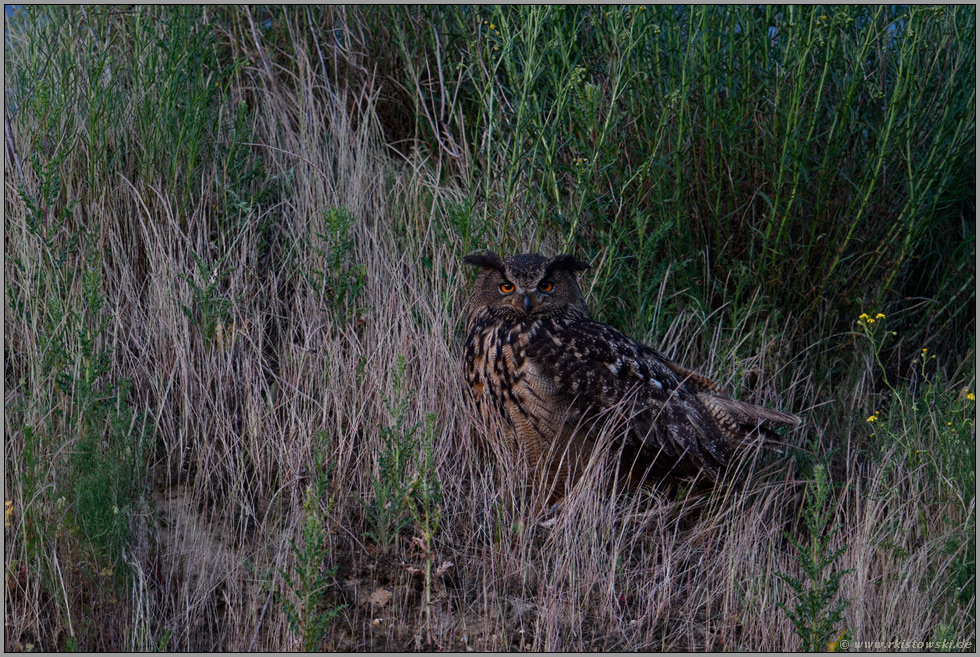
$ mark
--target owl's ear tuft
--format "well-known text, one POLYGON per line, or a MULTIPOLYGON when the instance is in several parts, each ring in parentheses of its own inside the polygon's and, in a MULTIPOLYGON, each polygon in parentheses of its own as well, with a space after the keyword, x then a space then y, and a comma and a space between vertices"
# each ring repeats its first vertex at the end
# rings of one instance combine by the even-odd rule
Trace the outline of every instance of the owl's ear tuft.
POLYGON ((488 251, 484 254, 476 253, 468 255, 463 258, 463 263, 469 265, 487 269, 491 268, 503 272, 505 267, 503 261, 492 251, 488 251))
POLYGON ((569 271, 575 273, 589 269, 591 265, 575 258, 574 256, 564 254, 556 256, 548 263, 547 270, 548 273, 555 271, 569 271))

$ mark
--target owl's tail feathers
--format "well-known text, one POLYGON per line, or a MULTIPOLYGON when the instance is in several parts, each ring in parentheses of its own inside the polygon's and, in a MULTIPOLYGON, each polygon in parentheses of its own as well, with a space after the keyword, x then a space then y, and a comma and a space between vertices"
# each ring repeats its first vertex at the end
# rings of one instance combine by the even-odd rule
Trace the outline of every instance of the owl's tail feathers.
POLYGON ((799 417, 752 404, 716 395, 699 395, 719 422, 730 441, 737 447, 747 447, 761 444, 767 447, 776 449, 785 444, 784 439, 774 430, 781 427, 794 428, 802 424, 799 417))

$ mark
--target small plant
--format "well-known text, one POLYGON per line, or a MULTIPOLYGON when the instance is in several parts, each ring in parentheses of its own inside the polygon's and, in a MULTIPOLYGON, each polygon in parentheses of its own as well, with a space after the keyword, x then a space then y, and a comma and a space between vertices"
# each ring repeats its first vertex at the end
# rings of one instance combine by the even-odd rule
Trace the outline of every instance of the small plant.
POLYGON ((428 545, 433 537, 439 530, 441 519, 440 507, 442 500, 442 494, 439 480, 435 469, 434 450, 434 443, 437 425, 435 413, 428 413, 425 418, 425 427, 422 440, 422 460, 418 471, 412 481, 411 490, 415 503, 410 506, 411 514, 416 526, 428 545))
POLYGON ((140 471, 147 444, 142 418, 134 412, 127 401, 128 384, 122 383, 115 391, 113 397, 103 398, 93 402, 81 418, 84 428, 77 450, 72 459, 73 491, 65 491, 67 499, 74 499, 73 510, 79 533, 90 544, 108 572, 122 566, 124 551, 130 542, 130 516, 142 492, 140 471))
POLYGON ((82 309, 68 313, 77 329, 78 346, 66 342, 65 351, 76 353, 77 367, 66 368, 57 376, 58 388, 72 399, 70 413, 63 418, 77 433, 79 440, 70 457, 70 476, 59 493, 70 501, 78 531, 100 562, 102 572, 111 573, 123 565, 125 550, 130 540, 130 513, 143 492, 143 461, 148 444, 143 416, 135 411, 127 399, 130 387, 128 381, 113 381, 108 378, 112 354, 110 349, 101 346, 108 321, 103 312, 102 265, 100 258, 89 253, 86 271, 81 275, 82 309))
POLYGON ((222 281, 231 271, 230 267, 222 267, 224 258, 210 266, 203 258, 193 254, 197 270, 197 280, 191 276, 185 277, 192 291, 192 302, 190 306, 186 305, 181 306, 185 314, 200 330, 206 341, 211 342, 228 322, 232 301, 219 292, 222 281))
POLYGON ((434 558, 433 539, 439 530, 442 517, 441 507, 442 495, 438 477, 435 470, 434 453, 434 441, 436 425, 436 416, 430 413, 426 417, 422 444, 423 460, 412 484, 413 503, 409 506, 418 534, 412 541, 420 549, 425 561, 423 573, 424 579, 424 611, 427 642, 431 645, 433 641, 432 632, 432 583, 453 565, 446 561, 433 571, 434 558))
POLYGON ((812 479, 807 486, 804 519, 810 543, 806 546, 787 536, 796 553, 794 557, 805 579, 797 578, 785 573, 777 573, 778 577, 792 589, 797 598, 796 607, 791 611, 783 603, 779 604, 793 624, 802 642, 802 650, 810 652, 824 651, 828 644, 837 643, 848 637, 847 631, 838 631, 847 603, 844 599, 837 600, 841 580, 850 570, 832 570, 825 575, 826 571, 846 549, 846 544, 833 551, 830 547, 831 541, 841 528, 838 524, 828 527, 833 511, 826 506, 830 487, 825 467, 817 464, 813 469, 812 479))
POLYGON ((412 519, 411 496, 414 484, 410 477, 410 469, 415 460, 418 441, 416 435, 421 423, 408 424, 409 395, 405 389, 405 356, 398 355, 393 382, 393 400, 387 398, 385 404, 393 423, 380 428, 383 446, 378 462, 378 473, 371 478, 373 499, 365 504, 372 529, 366 535, 386 549, 396 540, 399 533, 412 519))
POLYGON ((304 652, 311 652, 318 649, 330 624, 345 606, 326 605, 325 597, 329 584, 329 578, 335 574, 336 569, 324 570, 324 562, 329 553, 327 542, 328 536, 321 519, 319 505, 314 484, 307 488, 303 501, 304 523, 302 530, 302 544, 291 541, 291 550, 296 562, 293 575, 284 570, 280 572, 286 586, 296 599, 295 603, 283 594, 277 596, 292 630, 302 642, 304 652))
POLYGON ((468 253, 472 251, 476 245, 484 244, 487 230, 487 222, 483 221, 475 212, 472 200, 468 199, 460 202, 449 204, 444 213, 443 220, 437 227, 440 233, 440 239, 445 240, 452 235, 458 238, 461 242, 461 252, 468 253))
POLYGON ((318 293, 339 323, 344 324, 357 317, 361 311, 358 302, 366 283, 366 270, 363 264, 354 265, 350 264, 354 240, 351 229, 356 225, 356 218, 349 210, 342 208, 333 208, 323 213, 324 221, 324 232, 315 234, 320 243, 314 247, 322 262, 322 269, 315 269, 305 277, 318 293))
MULTIPOLYGON (((329 626, 346 605, 330 605, 326 599, 330 579, 336 572, 335 568, 327 569, 324 565, 329 556, 329 532, 323 523, 320 501, 326 498, 328 493, 329 468, 325 456, 325 432, 320 432, 314 457, 312 482, 307 486, 302 504, 303 520, 301 545, 291 540, 291 551, 295 560, 293 574, 281 569, 280 574, 290 595, 276 594, 291 629, 300 640, 304 651, 310 652, 318 650, 329 626)), ((331 498, 327 503, 327 512, 332 504, 331 498)))

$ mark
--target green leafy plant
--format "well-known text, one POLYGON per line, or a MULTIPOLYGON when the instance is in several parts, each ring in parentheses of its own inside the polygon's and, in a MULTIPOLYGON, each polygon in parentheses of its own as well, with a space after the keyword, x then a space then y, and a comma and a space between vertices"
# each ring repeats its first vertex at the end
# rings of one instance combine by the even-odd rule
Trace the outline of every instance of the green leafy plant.
POLYGON ((303 502, 304 519, 301 542, 291 541, 291 549, 295 562, 294 571, 290 573, 284 570, 279 571, 291 596, 279 594, 278 598, 291 629, 300 640, 304 651, 309 652, 318 650, 328 627, 343 609, 344 605, 330 605, 325 602, 325 597, 330 585, 329 580, 335 573, 336 569, 325 569, 324 563, 329 555, 328 536, 323 524, 316 487, 311 485, 307 488, 303 502))
POLYGON ((834 569, 833 564, 846 550, 846 544, 831 550, 831 543, 841 526, 830 524, 834 511, 834 504, 827 505, 830 489, 826 468, 822 464, 814 466, 811 479, 807 486, 803 517, 809 541, 805 544, 787 536, 794 550, 794 558, 802 573, 802 579, 785 573, 777 573, 778 577, 793 590, 797 600, 793 609, 780 605, 793 625, 802 642, 802 650, 812 652, 823 651, 829 642, 838 641, 848 636, 846 631, 838 631, 848 601, 838 598, 841 579, 851 571, 834 569))
POLYGON ((424 559, 423 581, 425 603, 423 608, 428 643, 433 644, 432 629, 432 583, 453 565, 449 562, 445 562, 434 569, 435 555, 433 545, 434 539, 440 528, 442 517, 442 494, 434 459, 434 442, 436 430, 436 418, 434 414, 427 414, 425 421, 425 428, 421 442, 422 458, 418 471, 412 483, 412 494, 413 500, 410 509, 418 535, 413 542, 419 549, 424 559))
POLYGON ((382 450, 378 458, 378 472, 371 477, 372 499, 364 503, 371 528, 367 533, 370 538, 387 549, 397 538, 400 532, 412 519, 412 501, 413 483, 411 470, 417 458, 418 440, 417 433, 422 423, 410 423, 408 419, 410 392, 405 389, 405 356, 399 355, 393 375, 393 388, 391 398, 386 399, 385 404, 393 423, 380 427, 382 450))
MULTIPOLYGON (((397 7, 365 14, 385 43, 394 36, 402 79, 415 103, 418 131, 445 170, 462 167, 475 213, 490 221, 486 244, 503 252, 540 244, 573 250, 608 263, 595 292, 619 304, 614 318, 627 327, 650 316, 635 311, 655 296, 666 262, 693 300, 717 311, 720 298, 738 302, 760 291, 774 308, 806 325, 817 321, 829 333, 842 328, 857 302, 882 304, 891 285, 911 290, 927 277, 947 281, 951 295, 928 303, 964 329, 947 338, 963 345, 975 292, 969 277, 972 236, 954 198, 970 204, 972 181, 945 168, 948 162, 972 163, 974 152, 973 9, 892 6, 860 7, 600 7, 397 7), (865 236, 883 234, 889 247, 868 249, 865 236), (787 276, 801 281, 798 295, 781 294, 787 276), (702 286, 707 275, 717 277, 723 289, 702 286), (458 154, 466 144, 478 145, 469 159, 458 154)), ((923 330, 921 312, 902 320, 923 330)))
POLYGON ((328 489, 330 465, 327 461, 326 434, 321 431, 317 436, 312 471, 312 481, 306 488, 302 503, 303 520, 300 543, 290 540, 290 547, 294 562, 292 573, 285 570, 279 571, 285 585, 284 590, 276 594, 291 629, 299 639, 304 651, 309 652, 319 650, 328 628, 346 605, 330 605, 327 599, 331 579, 337 570, 325 567, 330 555, 329 543, 330 533, 323 520, 323 516, 330 511, 332 504, 328 489), (324 509, 324 500, 328 500, 324 509))
POLYGON ((190 305, 181 305, 182 309, 191 322, 198 326, 203 336, 209 343, 215 339, 221 327, 228 323, 233 302, 221 290, 225 278, 230 272, 230 268, 223 265, 225 257, 209 265, 204 259, 195 254, 196 276, 189 275, 185 277, 191 289, 192 301, 190 305))
POLYGON ((356 223, 356 219, 350 211, 344 208, 333 208, 323 212, 324 232, 316 234, 317 242, 313 248, 319 256, 318 266, 305 276, 341 325, 348 323, 359 315, 361 311, 359 301, 366 283, 366 270, 364 264, 352 264, 352 249, 354 245, 352 230, 356 223))

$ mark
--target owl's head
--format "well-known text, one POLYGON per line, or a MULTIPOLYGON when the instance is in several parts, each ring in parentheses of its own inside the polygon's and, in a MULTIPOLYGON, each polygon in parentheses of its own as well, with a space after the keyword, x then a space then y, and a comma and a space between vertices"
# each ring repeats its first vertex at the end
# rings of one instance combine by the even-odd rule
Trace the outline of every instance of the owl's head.
POLYGON ((560 255, 550 258, 537 254, 520 254, 503 260, 490 250, 485 254, 472 254, 465 257, 463 263, 483 268, 477 278, 469 304, 470 313, 485 308, 497 317, 518 320, 540 317, 589 317, 582 292, 576 278, 576 273, 588 269, 589 265, 569 255, 560 255))

